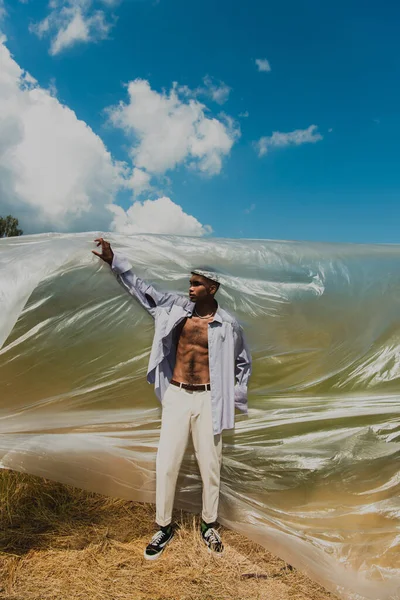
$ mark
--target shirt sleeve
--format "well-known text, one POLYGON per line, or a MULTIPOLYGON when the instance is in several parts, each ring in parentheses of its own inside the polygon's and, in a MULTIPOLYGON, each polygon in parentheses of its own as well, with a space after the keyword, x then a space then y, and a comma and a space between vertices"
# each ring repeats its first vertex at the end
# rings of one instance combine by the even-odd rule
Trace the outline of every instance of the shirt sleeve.
POLYGON ((132 267, 128 260, 124 257, 115 253, 112 262, 111 268, 117 279, 124 289, 138 301, 142 307, 146 309, 155 318, 157 307, 163 307, 168 308, 176 302, 181 300, 181 295, 168 292, 161 292, 157 290, 150 284, 141 279, 132 271, 132 267))
POLYGON ((252 364, 251 353, 245 340, 242 328, 238 325, 234 328, 235 346, 235 407, 245 413, 248 413, 248 402, 247 398, 248 390, 248 382, 251 374, 252 364))

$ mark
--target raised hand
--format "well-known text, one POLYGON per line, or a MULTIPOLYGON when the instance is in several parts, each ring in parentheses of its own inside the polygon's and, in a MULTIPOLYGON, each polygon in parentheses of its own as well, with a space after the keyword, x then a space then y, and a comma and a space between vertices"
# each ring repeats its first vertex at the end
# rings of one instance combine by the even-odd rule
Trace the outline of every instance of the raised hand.
POLYGON ((101 246, 101 254, 93 250, 92 251, 93 255, 94 254, 110 265, 111 265, 113 260, 114 254, 111 248, 111 244, 102 238, 99 238, 94 240, 97 244, 97 247, 101 246))

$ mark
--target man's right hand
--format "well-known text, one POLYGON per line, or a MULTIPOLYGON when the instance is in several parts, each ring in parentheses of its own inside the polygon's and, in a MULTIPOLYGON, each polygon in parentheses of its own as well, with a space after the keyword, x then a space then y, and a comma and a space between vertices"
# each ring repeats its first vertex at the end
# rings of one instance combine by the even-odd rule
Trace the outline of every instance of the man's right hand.
POLYGON ((113 260, 114 254, 111 248, 111 244, 102 238, 99 238, 94 240, 97 244, 97 247, 101 246, 101 254, 93 250, 92 251, 93 255, 94 254, 110 265, 111 265, 113 260))

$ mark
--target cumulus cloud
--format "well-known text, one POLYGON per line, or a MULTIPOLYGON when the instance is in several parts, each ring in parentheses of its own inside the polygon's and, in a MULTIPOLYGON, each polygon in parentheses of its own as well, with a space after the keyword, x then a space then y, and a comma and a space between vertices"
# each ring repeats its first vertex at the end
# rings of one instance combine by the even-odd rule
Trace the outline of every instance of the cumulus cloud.
POLYGON ((112 124, 121 129, 132 138, 131 157, 136 167, 152 175, 160 175, 179 166, 184 165, 208 175, 215 175, 221 171, 223 159, 229 154, 234 143, 240 134, 232 119, 223 115, 218 119, 207 115, 207 110, 204 104, 193 98, 188 98, 187 87, 184 91, 175 84, 169 92, 159 93, 151 88, 147 80, 136 79, 127 85, 129 99, 127 103, 122 102, 117 106, 108 108, 109 118, 112 124))
POLYGON ((49 14, 41 21, 31 26, 30 30, 41 38, 47 36, 51 38, 50 49, 50 54, 55 55, 79 43, 86 43, 98 41, 104 39, 108 36, 109 31, 114 24, 114 20, 108 20, 104 10, 96 9, 95 5, 112 7, 117 4, 119 0, 101 0, 100 5, 98 0, 62 0, 50 0, 49 6, 50 10, 49 14))
POLYGON ((269 72, 271 71, 271 67, 269 61, 266 59, 256 59, 255 62, 259 72, 269 72))
POLYGON ((272 136, 268 136, 262 137, 255 143, 255 147, 258 152, 259 158, 268 152, 270 148, 278 147, 295 146, 301 145, 307 143, 315 143, 323 139, 323 137, 317 130, 317 125, 310 125, 307 129, 301 130, 300 129, 285 133, 281 132, 273 132, 272 136))
POLYGON ((136 201, 126 212, 122 207, 115 205, 110 205, 109 208, 114 215, 112 226, 112 230, 126 235, 140 233, 155 233, 174 234, 194 236, 202 236, 212 232, 211 226, 207 225, 203 226, 196 218, 184 212, 180 206, 176 204, 168 197, 162 197, 155 200, 145 200, 144 202, 136 201))
POLYGON ((136 167, 134 167, 130 176, 126 183, 126 187, 131 189, 133 191, 134 195, 138 195, 145 191, 151 190, 150 178, 151 179, 150 175, 145 171, 136 167))
POLYGON ((105 206, 112 202, 118 189, 124 184, 125 168, 120 164, 115 162, 99 137, 67 107, 63 105, 48 91, 38 86, 35 79, 21 69, 11 56, 2 37, 0 44, 0 213, 9 212, 19 217, 25 232, 49 230, 69 231, 102 229, 110 223, 110 215, 105 206))
POLYGON ((0 214, 12 214, 18 217, 25 233, 54 230, 61 231, 108 230, 112 220, 112 228, 123 233, 149 232, 158 233, 175 233, 191 235, 204 235, 211 232, 211 228, 185 212, 168 198, 160 198, 154 201, 136 202, 126 212, 114 203, 117 193, 124 188, 132 189, 135 193, 149 187, 150 174, 135 166, 131 171, 126 164, 115 162, 101 140, 86 123, 78 119, 74 112, 58 101, 51 91, 41 88, 32 76, 22 70, 12 57, 5 45, 5 38, 0 38, 0 214))

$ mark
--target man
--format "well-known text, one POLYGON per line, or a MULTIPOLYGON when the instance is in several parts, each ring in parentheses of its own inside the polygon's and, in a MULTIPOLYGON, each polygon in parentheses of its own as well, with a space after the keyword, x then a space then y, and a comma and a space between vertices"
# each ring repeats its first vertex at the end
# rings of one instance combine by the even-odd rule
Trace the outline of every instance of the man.
POLYGON ((102 252, 91 251, 110 265, 120 283, 155 318, 155 332, 146 380, 155 385, 155 392, 162 404, 161 430, 156 465, 156 521, 159 529, 145 549, 144 555, 147 560, 156 560, 174 536, 175 527, 172 521, 172 512, 177 479, 190 433, 191 433, 203 484, 201 536, 208 549, 218 554, 223 553, 223 544, 215 527, 217 518, 222 450, 221 431, 234 427, 235 407, 247 413, 247 385, 251 370, 251 358, 240 327, 234 318, 218 306, 215 295, 219 287, 218 277, 212 272, 194 269, 190 278, 189 299, 179 294, 160 292, 134 274, 128 260, 113 253, 110 243, 101 238, 95 240, 102 252))

